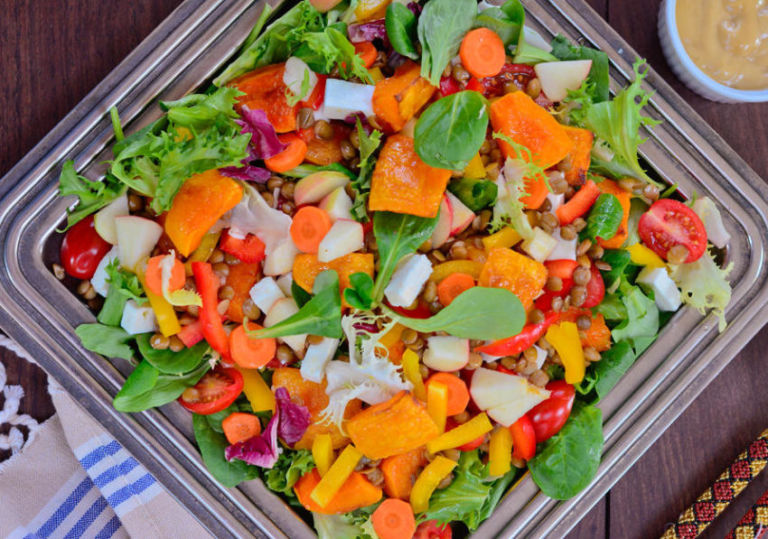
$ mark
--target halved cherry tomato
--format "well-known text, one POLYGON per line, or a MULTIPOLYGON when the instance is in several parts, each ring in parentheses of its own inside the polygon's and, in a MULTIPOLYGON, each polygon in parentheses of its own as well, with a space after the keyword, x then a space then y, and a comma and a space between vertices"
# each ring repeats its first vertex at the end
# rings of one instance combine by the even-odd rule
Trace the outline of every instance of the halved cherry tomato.
POLYGON ((532 459, 536 452, 536 437, 533 425, 527 415, 524 415, 509 427, 512 435, 513 443, 513 457, 526 460, 532 459))
POLYGON ((205 374, 196 385, 185 390, 178 399, 181 405, 192 412, 201 415, 209 415, 220 411, 231 405, 242 392, 244 384, 242 374, 234 368, 227 368, 217 367, 216 369, 205 374))
POLYGON ((439 87, 441 95, 444 97, 459 92, 461 89, 457 81, 453 77, 449 76, 445 76, 441 78, 439 87))
POLYGON ((558 277, 562 279, 572 278, 574 271, 579 265, 577 261, 568 259, 559 259, 555 260, 549 260, 544 262, 545 267, 547 268, 548 274, 550 276, 558 277))
POLYGON ((95 229, 93 216, 88 216, 76 224, 66 232, 61 246, 60 259, 67 274, 78 279, 88 279, 92 278, 99 263, 104 256, 112 247, 108 242, 101 238, 95 229))
POLYGON ((535 300, 534 305, 535 307, 543 312, 547 312, 551 310, 552 306, 552 300, 557 297, 564 298, 569 294, 574 285, 573 279, 569 277, 565 278, 562 278, 562 288, 558 291, 553 291, 545 289, 544 293, 535 300))
POLYGON ((703 223, 693 210, 679 201, 668 199, 662 199, 654 203, 640 218, 638 228, 639 236, 646 245, 666 261, 668 252, 673 246, 682 245, 687 249, 689 254, 685 262, 689 263, 698 260, 706 250, 707 240, 706 230, 703 223))
POLYGON ((546 389, 550 391, 550 397, 537 405, 526 414, 530 419, 534 429, 537 443, 542 443, 559 432, 567 421, 571 411, 575 396, 574 386, 562 380, 556 380, 547 384, 546 389))
POLYGON ((596 306, 601 303, 605 295, 605 285, 600 272, 593 264, 590 269, 591 273, 591 278, 586 286, 587 294, 584 303, 580 306, 583 308, 591 308, 596 306))
POLYGON ((253 234, 247 234, 245 238, 240 239, 229 234, 229 230, 225 230, 220 240, 219 249, 234 256, 244 263, 256 263, 262 261, 265 257, 265 245, 258 237, 253 234))
POLYGON ((439 525, 436 520, 429 520, 421 523, 417 528, 413 536, 413 539, 452 539, 452 530, 449 524, 439 525))

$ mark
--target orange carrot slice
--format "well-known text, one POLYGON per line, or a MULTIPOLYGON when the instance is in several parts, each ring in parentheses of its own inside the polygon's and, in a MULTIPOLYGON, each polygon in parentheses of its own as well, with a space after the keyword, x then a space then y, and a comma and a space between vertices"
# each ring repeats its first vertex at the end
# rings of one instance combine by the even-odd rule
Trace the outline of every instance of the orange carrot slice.
MULTIPOLYGON (((246 333, 244 325, 240 325, 231 332, 229 337, 230 347, 230 352, 233 360, 241 367, 251 369, 260 368, 264 366, 275 357, 276 349, 276 340, 273 338, 255 338, 251 337, 246 333)), ((260 325, 251 323, 248 327, 249 330, 254 330, 261 329, 260 325)))
POLYGON ((415 531, 416 527, 414 515, 410 503, 404 501, 399 499, 391 498, 381 503, 372 515, 372 523, 375 531, 380 539, 400 539, 412 537, 415 531))
POLYGON ((272 171, 282 173, 297 167, 302 163, 307 152, 307 144, 297 135, 293 133, 278 135, 279 140, 288 146, 280 153, 264 160, 266 167, 272 171))
POLYGON ((475 77, 480 78, 496 76, 501 70, 504 65, 506 55, 503 41, 494 31, 487 28, 477 28, 467 33, 462 41, 460 49, 460 57, 463 65, 468 72, 475 77))
POLYGON ((314 206, 304 206, 295 214, 290 229, 290 233, 296 247, 301 251, 305 253, 317 253, 320 243, 332 226, 332 222, 330 216, 323 210, 314 206))
POLYGON ((261 426, 259 418, 253 414, 237 412, 231 414, 222 421, 222 428, 229 444, 235 444, 241 441, 244 441, 260 434, 261 432, 261 426))
POLYGON ((447 306, 459 295, 463 292, 475 286, 475 280, 471 275, 464 273, 454 273, 444 278, 438 285, 437 289, 439 300, 443 306, 447 306))

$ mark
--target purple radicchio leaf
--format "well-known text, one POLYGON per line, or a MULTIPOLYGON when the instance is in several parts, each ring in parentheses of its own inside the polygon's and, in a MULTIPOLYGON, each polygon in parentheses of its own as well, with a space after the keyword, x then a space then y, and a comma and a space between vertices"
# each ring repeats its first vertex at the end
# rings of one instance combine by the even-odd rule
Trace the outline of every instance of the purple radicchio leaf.
POLYGON ((363 23, 350 25, 348 28, 348 35, 351 43, 359 43, 373 40, 378 38, 383 40, 386 47, 389 47, 389 41, 387 35, 384 18, 363 23))
POLYGON ((359 112, 352 113, 346 116, 343 121, 347 124, 352 126, 356 126, 357 120, 359 119, 361 123, 363 129, 367 135, 371 135, 374 130, 364 113, 357 111, 359 112))
MULTIPOLYGON (((359 322, 352 325, 355 330, 359 330, 359 332, 378 333, 379 329, 375 323, 359 322)), ((362 334, 357 332, 356 332, 357 335, 362 334)))
POLYGON ((221 168, 220 172, 224 175, 234 179, 245 181, 251 181, 262 184, 267 182, 271 177, 272 175, 270 171, 264 168, 251 165, 244 160, 244 167, 229 167, 221 168))
POLYGON ((278 444, 277 435, 279 419, 279 411, 270 420, 265 430, 261 435, 252 437, 248 439, 229 446, 225 448, 225 457, 228 462, 234 459, 241 460, 249 464, 264 468, 271 469, 277 461, 282 450, 278 444))
POLYGON ((241 113, 242 119, 234 121, 242 127, 241 134, 251 133, 252 159, 266 159, 274 156, 283 151, 288 146, 279 140, 274 128, 269 121, 265 112, 262 109, 252 110, 243 105, 241 113))
POLYGON ((311 421, 310 413, 306 407, 292 402, 288 391, 283 387, 279 387, 275 393, 277 407, 280 416, 278 430, 279 437, 288 445, 292 445, 300 440, 309 426, 311 421))
POLYGON ((417 17, 419 17, 422 11, 423 7, 419 4, 415 2, 411 2, 407 4, 407 8, 417 17))

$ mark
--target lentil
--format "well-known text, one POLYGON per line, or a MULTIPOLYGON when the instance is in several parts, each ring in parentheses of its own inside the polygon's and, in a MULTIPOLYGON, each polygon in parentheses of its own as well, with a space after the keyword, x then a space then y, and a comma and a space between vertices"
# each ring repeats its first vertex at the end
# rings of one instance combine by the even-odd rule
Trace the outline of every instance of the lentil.
POLYGON ((587 291, 585 286, 575 286, 571 289, 570 296, 571 304, 578 307, 582 305, 586 301, 587 295, 587 291))
POLYGON ((223 317, 226 313, 230 305, 231 301, 232 300, 226 299, 219 302, 217 308, 218 313, 223 317))
POLYGON ((314 111, 310 108, 304 107, 299 110, 297 117, 297 123, 300 128, 304 129, 309 128, 313 126, 315 122, 314 117, 314 111))
POLYGON ((169 349, 173 352, 177 353, 183 350, 185 347, 184 343, 175 335, 170 337, 169 342, 169 349))
POLYGON ((231 265, 236 265, 240 263, 240 260, 236 256, 229 253, 226 253, 224 258, 224 262, 228 265, 233 266, 231 265))
POLYGON ((578 256, 586 254, 592 245, 592 244, 591 240, 587 239, 586 239, 579 243, 579 244, 577 248, 577 256, 578 256))
POLYGON ((466 411, 463 411, 451 417, 458 424, 463 424, 467 422, 470 418, 470 414, 466 411))
POLYGON ((573 167, 573 158, 571 154, 569 154, 556 165, 557 170, 562 172, 566 172, 570 171, 573 167))
POLYGON ((586 226, 586 222, 583 218, 579 217, 573 221, 571 225, 577 233, 581 232, 586 226))
POLYGON ((577 236, 577 234, 573 226, 574 225, 567 225, 560 228, 560 237, 564 240, 569 241, 575 239, 577 236))
POLYGON ((460 63, 453 66, 452 71, 453 78, 457 81, 461 83, 465 83, 469 80, 471 75, 460 63))
POLYGON ((276 357, 282 364, 287 364, 293 361, 295 357, 293 350, 289 346, 285 344, 280 344, 277 348, 276 353, 276 357))
POLYGON ((591 273, 589 269, 582 266, 578 266, 574 271, 573 275, 573 279, 575 284, 585 286, 591 279, 591 273))
POLYGON ((592 324, 592 321, 590 317, 586 315, 580 315, 576 321, 578 329, 583 330, 589 330, 592 324))
POLYGON ((549 276, 547 280, 546 285, 547 290, 556 292, 563 289, 563 281, 560 277, 554 276, 549 276))
POLYGON ((450 248, 450 257, 455 260, 462 260, 468 258, 468 252, 465 243, 462 241, 456 241, 450 248))
POLYGON ((538 371, 533 372, 529 378, 530 383, 534 384, 538 387, 545 387, 549 381, 549 377, 545 371, 541 370, 536 370, 538 371))
POLYGON ((541 90, 541 84, 538 78, 533 78, 528 81, 525 88, 525 92, 533 99, 535 99, 540 96, 541 90))
POLYGON ((279 176, 272 176, 267 182, 267 188, 271 191, 282 186, 284 182, 283 178, 279 176))
POLYGON ((591 258, 595 260, 601 259, 604 255, 604 249, 600 245, 596 244, 591 246, 587 252, 587 255, 591 258))
POLYGON ((595 262, 595 267, 601 271, 611 271, 612 267, 611 265, 603 261, 599 260, 595 262))
POLYGON ((569 186, 562 172, 558 171, 549 174, 548 177, 550 185, 554 194, 562 194, 566 192, 569 186))
POLYGON ((329 140, 333 138, 334 132, 333 128, 330 123, 325 120, 318 120, 314 125, 314 130, 317 137, 323 140, 329 140))
POLYGON ((469 370, 474 370, 478 368, 483 365, 483 360, 482 355, 478 352, 471 352, 470 354, 469 361, 466 367, 469 370))
POLYGON ((453 473, 449 473, 445 478, 443 478, 437 486, 437 489, 441 489, 446 488, 453 482, 454 475, 453 473))
POLYGON ((531 346, 524 351, 523 354, 527 362, 534 362, 537 360, 538 356, 538 352, 535 348, 531 346))
POLYGON ((144 206, 144 202, 142 197, 136 194, 132 193, 128 197, 128 208, 130 213, 136 213, 141 211, 144 206))
POLYGON ((359 136, 357 131, 356 129, 351 132, 349 136, 349 140, 352 145, 354 148, 359 149, 360 145, 359 136))
POLYGON ((288 215, 292 215, 295 209, 295 207, 294 203, 289 201, 286 201, 282 203, 281 208, 280 208, 282 212, 288 215))
POLYGON ((423 293, 423 297, 426 302, 430 303, 434 302, 437 298, 437 284, 433 281, 428 281, 426 285, 423 293))
POLYGON ((600 354, 595 348, 591 347, 587 347, 583 350, 585 361, 592 362, 596 362, 600 360, 600 354))
POLYGON ((224 254, 221 250, 217 249, 214 249, 210 256, 208 260, 211 264, 216 264, 224 261, 224 254))
POLYGON ((558 311, 562 310, 564 302, 562 297, 556 297, 552 299, 551 307, 553 311, 558 311))
POLYGON ((307 343, 310 345, 315 345, 319 344, 323 341, 323 337, 318 335, 309 335, 307 339, 307 343))
POLYGON ((224 300, 228 299, 230 300, 234 297, 235 293, 234 289, 230 286, 223 286, 219 291, 218 298, 224 300))
POLYGON ((281 185, 280 194, 285 198, 291 200, 293 199, 295 191, 295 182, 286 182, 281 185))
POLYGON ((537 308, 533 308, 529 313, 528 318, 529 323, 535 324, 539 324, 545 320, 545 315, 542 310, 537 308))
POLYGON ((429 376, 429 369, 424 364, 420 364, 419 367, 420 374, 422 378, 423 379, 427 379, 429 376))
POLYGON ((52 268, 54 275, 58 280, 62 280, 65 278, 66 274, 65 270, 64 270, 63 266, 60 265, 56 263, 52 264, 52 268))
POLYGON ((82 280, 78 285, 77 289, 77 293, 78 295, 83 296, 88 290, 91 286, 91 284, 89 280, 82 280))
POLYGON ((243 303, 242 307, 243 315, 250 320, 254 320, 258 319, 261 315, 261 311, 253 302, 249 297, 243 303))

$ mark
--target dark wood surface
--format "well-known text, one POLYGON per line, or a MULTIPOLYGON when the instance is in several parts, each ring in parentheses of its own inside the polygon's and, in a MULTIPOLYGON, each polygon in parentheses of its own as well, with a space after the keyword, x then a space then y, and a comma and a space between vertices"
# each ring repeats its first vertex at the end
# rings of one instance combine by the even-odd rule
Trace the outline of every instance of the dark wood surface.
MULTIPOLYGON (((93 0, 7 0, 1 3, 4 12, 0 24, 0 177, 63 117, 178 4, 180 0, 135 0, 118 4, 93 0)), ((582 538, 644 538, 657 536, 704 490, 753 438, 768 425, 768 371, 764 357, 768 342, 768 329, 763 329, 718 377, 582 521, 571 536, 582 538)), ((706 101, 686 89, 671 73, 662 55, 656 32, 658 1, 592 0, 588 1, 643 56, 658 70, 763 178, 768 178, 768 104, 746 105, 725 105, 706 101)), ((0 359, 7 368, 10 383, 21 383, 27 391, 21 410, 43 420, 54 412, 47 394, 45 375, 39 368, 19 361, 11 354, 0 352, 0 359)), ((707 533, 708 537, 722 537, 768 487, 768 474, 763 474, 707 533)))

